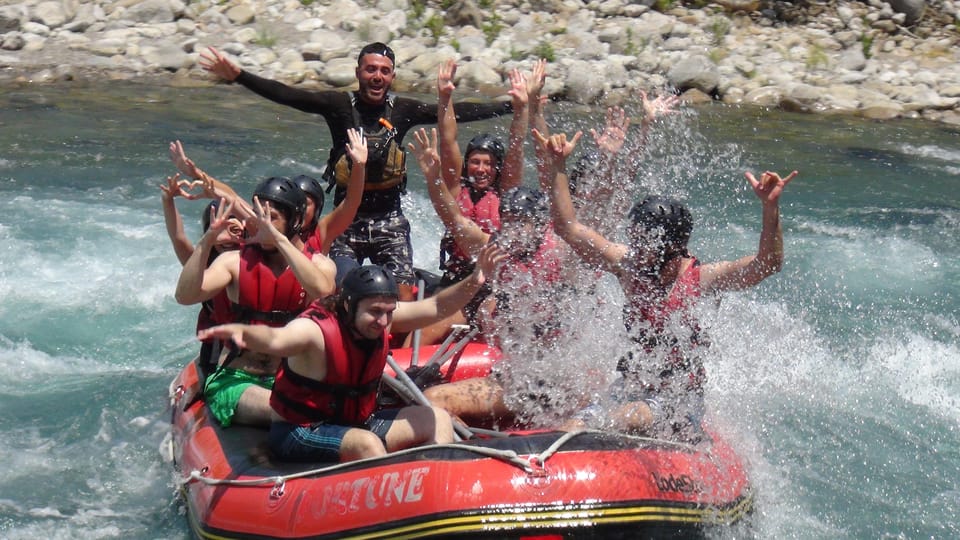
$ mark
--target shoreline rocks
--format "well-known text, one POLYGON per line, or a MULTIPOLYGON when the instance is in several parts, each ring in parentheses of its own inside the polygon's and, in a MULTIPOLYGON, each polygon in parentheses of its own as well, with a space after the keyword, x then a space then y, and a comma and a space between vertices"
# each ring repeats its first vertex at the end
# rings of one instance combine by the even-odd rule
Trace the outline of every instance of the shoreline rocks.
POLYGON ((355 83, 356 52, 369 41, 389 42, 397 54, 397 91, 433 93, 437 67, 445 58, 458 58, 459 93, 503 94, 506 74, 513 67, 527 68, 535 57, 549 60, 546 91, 556 98, 589 105, 619 105, 635 98, 638 91, 678 90, 690 102, 716 101, 822 114, 853 114, 872 119, 922 118, 960 126, 960 0, 900 0, 817 4, 776 0, 725 0, 696 9, 668 0, 501 0, 120 0, 25 0, 0 7, 0 86, 90 80, 143 80, 149 84, 204 85, 215 81, 197 65, 199 53, 212 45, 232 56, 244 68, 259 75, 310 88, 351 88, 355 83))

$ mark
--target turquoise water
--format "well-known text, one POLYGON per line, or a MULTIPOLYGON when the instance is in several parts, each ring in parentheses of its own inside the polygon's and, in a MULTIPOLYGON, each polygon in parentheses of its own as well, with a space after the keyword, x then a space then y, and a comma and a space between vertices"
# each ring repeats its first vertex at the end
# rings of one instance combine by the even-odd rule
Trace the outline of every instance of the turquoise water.
MULTIPOLYGON (((960 536, 960 178, 960 130, 917 121, 878 122, 710 107, 674 117, 656 135, 639 173, 638 190, 669 191, 686 197, 697 219, 691 248, 704 261, 736 258, 756 249, 760 211, 742 171, 800 169, 782 200, 787 262, 782 272, 751 291, 729 295, 703 318, 713 342, 708 397, 710 421, 742 451, 758 493, 754 527, 758 538, 948 538, 960 536)), ((197 349, 191 338, 197 310, 177 305, 171 295, 180 269, 164 232, 158 185, 170 171, 166 143, 179 137, 201 167, 245 193, 264 175, 317 173, 330 144, 326 128, 315 118, 265 102, 237 88, 161 89, 111 83, 99 87, 31 88, 5 90, 0 100, 0 365, 6 367, 0 392, 0 538, 186 538, 190 533, 175 491, 175 473, 158 451, 167 426, 166 385, 197 349)), ((405 206, 412 222, 417 266, 435 269, 440 228, 414 173, 405 206)), ((600 112, 557 109, 554 124, 593 128, 600 112)), ((200 202, 180 202, 191 238, 198 238, 200 202)), ((464 139, 478 130, 503 127, 490 123, 461 128, 464 139)), ((586 343, 597 343, 590 334, 594 321, 585 321, 586 343)))

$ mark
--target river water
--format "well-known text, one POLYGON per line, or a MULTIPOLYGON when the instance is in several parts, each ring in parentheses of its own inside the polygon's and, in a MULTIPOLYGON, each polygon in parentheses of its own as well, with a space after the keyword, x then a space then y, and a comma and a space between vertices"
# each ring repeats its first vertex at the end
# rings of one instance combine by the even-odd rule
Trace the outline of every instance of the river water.
MULTIPOLYGON (((960 152, 960 130, 918 121, 875 122, 710 106, 676 116, 655 131, 637 178, 637 191, 667 191, 686 198, 697 221, 690 248, 705 262, 744 256, 757 248, 760 208, 742 175, 745 170, 801 171, 781 199, 787 261, 782 272, 752 290, 730 295, 703 316, 713 344, 708 365, 708 419, 742 453, 758 494, 754 526, 758 538, 954 538, 960 536, 960 152)), ((166 386, 197 348, 191 337, 197 309, 176 305, 172 292, 180 269, 165 234, 158 186, 170 171, 166 143, 179 137, 201 167, 247 194, 258 180, 269 175, 318 174, 330 141, 321 119, 268 103, 239 88, 177 89, 105 83, 92 87, 25 87, 0 94, 0 363, 6 372, 0 383, 0 538, 186 538, 190 531, 175 489, 175 473, 158 451, 167 429, 166 386)), ((414 164, 405 207, 412 223, 417 267, 435 269, 440 230, 414 164)), ((596 127, 603 112, 554 108, 553 125, 563 130, 596 127)), ((198 238, 201 202, 179 202, 191 238, 198 238)), ((502 129, 506 121, 461 126, 463 141, 478 130, 502 129)), ((609 318, 583 322, 584 343, 591 343, 591 329, 620 323, 609 318)))

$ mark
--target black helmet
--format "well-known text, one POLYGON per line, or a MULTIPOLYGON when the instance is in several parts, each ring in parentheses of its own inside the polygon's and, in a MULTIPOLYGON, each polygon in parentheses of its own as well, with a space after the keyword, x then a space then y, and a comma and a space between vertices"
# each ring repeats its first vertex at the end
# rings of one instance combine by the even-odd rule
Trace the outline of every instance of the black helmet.
POLYGON ((383 267, 375 265, 365 265, 351 270, 346 274, 341 282, 340 301, 337 308, 342 310, 342 305, 345 301, 348 305, 347 320, 351 321, 356 314, 356 307, 361 299, 378 296, 389 297, 395 299, 399 299, 399 291, 397 283, 392 273, 383 267))
POLYGON ((503 193, 500 200, 500 211, 501 215, 525 217, 526 218, 546 222, 549 216, 549 207, 547 197, 540 191, 523 186, 519 186, 510 189, 503 193))
POLYGON ((678 200, 659 196, 649 196, 633 206, 629 213, 629 218, 633 226, 641 227, 649 231, 659 230, 665 246, 674 248, 670 251, 681 251, 685 249, 691 235, 693 224, 692 216, 688 209, 678 200))
POLYGON ((287 238, 293 238, 301 229, 306 206, 306 195, 293 181, 285 177, 270 177, 260 183, 255 189, 253 195, 261 201, 269 201, 278 210, 284 213, 288 224, 286 234, 287 238))
POLYGON ((589 191, 586 186, 590 181, 592 176, 596 174, 601 157, 598 151, 589 151, 579 158, 568 176, 569 191, 572 195, 576 195, 581 191, 589 191))
POLYGON ((466 178, 467 176, 466 162, 472 153, 479 151, 490 152, 496 161, 495 168, 496 172, 495 181, 499 181, 501 171, 504 159, 505 151, 503 143, 499 139, 488 133, 483 133, 472 138, 469 142, 464 153, 464 160, 462 176, 466 178))
POLYGON ((321 215, 325 201, 325 197, 324 190, 319 181, 312 177, 305 175, 299 175, 292 180, 309 197, 313 197, 315 204, 315 210, 313 218, 313 226, 315 227, 318 222, 321 215))

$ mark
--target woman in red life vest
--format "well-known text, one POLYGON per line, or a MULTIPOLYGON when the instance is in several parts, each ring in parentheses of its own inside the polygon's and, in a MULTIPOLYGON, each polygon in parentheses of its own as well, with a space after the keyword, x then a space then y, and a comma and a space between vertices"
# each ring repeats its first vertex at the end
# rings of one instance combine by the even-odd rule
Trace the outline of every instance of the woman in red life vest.
MULTIPOLYGON (((445 227, 452 232, 459 248, 469 254, 476 254, 490 244, 501 246, 507 254, 505 264, 498 270, 495 282, 495 309, 481 309, 478 319, 486 335, 502 346, 510 342, 528 351, 534 346, 542 348, 557 334, 556 305, 555 298, 565 281, 562 260, 564 248, 555 236, 550 223, 546 197, 542 192, 521 186, 505 191, 501 203, 502 228, 498 233, 489 234, 461 213, 455 200, 440 177, 441 162, 437 148, 436 131, 430 135, 422 129, 413 133, 417 144, 407 145, 423 170, 432 203, 445 227)), ((512 419, 515 414, 504 401, 504 391, 498 374, 482 379, 474 379, 427 388, 426 394, 429 399, 452 414, 466 419, 484 421, 512 419)), ((506 346, 505 352, 513 354, 512 347, 506 346)))
MULTIPOLYGON (((452 59, 440 65, 437 79, 438 101, 438 152, 442 163, 441 178, 457 205, 462 216, 476 224, 482 232, 489 235, 498 232, 501 224, 500 205, 502 194, 522 184, 524 160, 523 145, 529 123, 531 103, 538 103, 545 78, 545 60, 536 61, 529 78, 515 68, 510 74, 510 94, 514 113, 509 130, 509 147, 505 152, 503 143, 491 134, 485 133, 472 137, 462 155, 457 140, 458 129, 452 97, 457 65, 452 59)), ((471 273, 474 264, 473 257, 458 244, 451 229, 447 228, 440 244, 441 287, 450 286, 471 273)), ((492 310, 494 300, 488 299, 491 290, 487 287, 460 312, 421 331, 421 344, 430 344, 442 341, 452 325, 474 322, 478 310, 485 301, 487 310, 492 310)))
POLYGON ((554 171, 551 191, 551 210, 557 232, 585 262, 596 264, 617 278, 625 294, 624 321, 634 345, 619 362, 618 370, 623 376, 612 388, 613 398, 620 403, 609 414, 610 424, 630 432, 650 433, 694 441, 699 439, 703 405, 704 371, 697 349, 707 345, 689 308, 702 296, 754 286, 781 269, 783 262, 783 242, 778 199, 786 185, 798 174, 795 170, 785 177, 773 172, 764 172, 758 180, 750 171, 745 174, 762 205, 762 226, 757 253, 730 261, 701 264, 689 254, 687 247, 693 224, 689 211, 677 200, 651 196, 633 206, 629 214, 628 244, 614 243, 578 221, 571 203, 565 162, 579 139, 579 132, 569 141, 564 133, 546 137, 535 131, 538 151, 554 171))

